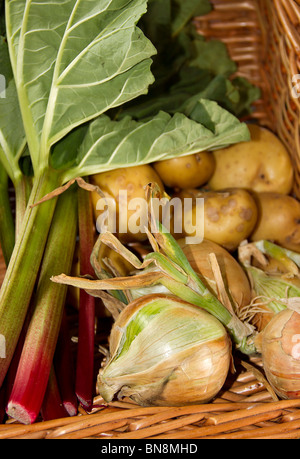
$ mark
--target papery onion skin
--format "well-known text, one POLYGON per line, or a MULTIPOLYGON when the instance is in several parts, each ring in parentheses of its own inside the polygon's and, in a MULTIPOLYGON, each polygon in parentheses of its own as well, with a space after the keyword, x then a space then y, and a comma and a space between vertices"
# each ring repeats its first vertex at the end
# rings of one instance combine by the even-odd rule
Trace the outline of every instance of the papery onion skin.
POLYGON ((141 297, 129 304, 120 315, 114 325, 111 333, 110 348, 110 359, 99 372, 97 384, 98 391, 107 402, 111 401, 116 395, 120 398, 126 396, 143 406, 182 406, 190 404, 199 404, 209 402, 216 396, 223 386, 227 377, 231 361, 231 341, 225 329, 221 323, 207 312, 190 304, 169 295, 159 294, 141 297), (120 352, 122 342, 127 325, 136 312, 140 312, 150 304, 161 306, 161 311, 157 315, 131 343, 131 354, 125 354, 125 360, 119 357, 119 361, 115 358, 120 352), (204 336, 212 330, 212 338, 204 336))
POLYGON ((219 266, 223 276, 223 279, 233 300, 238 308, 249 305, 251 298, 251 287, 247 276, 242 267, 234 257, 225 249, 218 244, 205 239, 200 244, 186 244, 185 239, 181 239, 176 242, 180 245, 193 269, 194 269, 207 285, 211 287, 213 293, 217 293, 213 271, 208 260, 209 254, 213 253, 216 255, 219 266))
POLYGON ((298 277, 286 276, 276 273, 269 273, 255 267, 250 266, 246 268, 248 274, 252 281, 253 287, 253 296, 258 298, 252 303, 254 308, 258 303, 260 311, 256 313, 251 322, 253 323, 258 331, 262 331, 272 319, 277 314, 282 310, 286 309, 286 304, 285 299, 287 298, 300 297, 300 280, 298 277))
POLYGON ((261 349, 263 365, 266 376, 269 382, 279 397, 286 399, 296 399, 300 398, 300 314, 296 311, 288 308, 276 314, 266 327, 262 333, 261 342, 261 349))

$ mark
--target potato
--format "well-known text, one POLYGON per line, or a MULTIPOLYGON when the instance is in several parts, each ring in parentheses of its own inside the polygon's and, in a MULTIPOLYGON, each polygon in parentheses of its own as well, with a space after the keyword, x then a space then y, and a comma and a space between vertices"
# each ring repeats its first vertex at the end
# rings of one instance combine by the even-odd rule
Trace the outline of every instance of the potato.
POLYGON ((218 150, 214 152, 216 163, 214 174, 209 182, 209 186, 214 190, 235 187, 240 187, 259 192, 278 192, 284 194, 289 194, 292 188, 293 182, 293 168, 289 154, 282 142, 270 131, 259 126, 253 125, 249 125, 249 129, 251 134, 251 141, 239 143, 224 149, 218 150))
POLYGON ((251 236, 251 241, 256 241, 266 239, 274 242, 288 249, 300 252, 300 202, 295 198, 291 196, 273 192, 273 193, 264 192, 266 193, 256 193, 255 197, 258 209, 258 218, 257 223, 251 236))
POLYGON ((207 183, 214 171, 215 165, 215 160, 212 153, 204 151, 199 153, 176 158, 155 162, 153 165, 166 187, 176 189, 197 188, 207 183))
MULTIPOLYGON (((256 223, 257 217, 257 209, 255 201, 249 192, 243 189, 230 189, 222 191, 213 191, 203 192, 195 190, 186 190, 175 195, 183 199, 188 197, 192 198, 194 203, 196 198, 204 198, 204 238, 220 245, 230 251, 235 250, 243 240, 248 238, 252 231, 256 223)), ((192 237, 196 235, 196 230, 190 235, 186 229, 190 224, 194 225, 202 223, 196 221, 197 217, 196 208, 194 204, 192 210, 188 211, 183 207, 183 230, 182 235, 192 237)), ((178 219, 182 217, 176 213, 174 219, 173 233, 176 222, 178 225, 178 219)))
MULTIPOLYGON (((144 230, 144 225, 147 224, 147 210, 145 206, 145 187, 151 182, 157 183, 162 191, 164 191, 164 186, 159 176, 151 165, 143 165, 118 169, 94 175, 90 178, 92 183, 99 186, 106 197, 112 198, 112 202, 116 207, 115 211, 116 215, 115 221, 116 223, 113 228, 107 227, 117 235, 121 242, 126 243, 136 241, 142 241, 147 240, 147 236, 144 230)), ((103 214, 105 208, 99 208, 100 199, 97 192, 92 192, 92 199, 96 221, 103 214)), ((111 213, 114 213, 112 208, 111 213)))

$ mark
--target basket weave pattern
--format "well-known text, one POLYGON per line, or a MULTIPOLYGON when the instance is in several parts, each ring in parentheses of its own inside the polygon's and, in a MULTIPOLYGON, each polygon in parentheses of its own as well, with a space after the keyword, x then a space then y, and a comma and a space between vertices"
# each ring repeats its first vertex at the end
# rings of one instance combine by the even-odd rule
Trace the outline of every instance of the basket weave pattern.
MULTIPOLYGON (((29 426, 21 425, 11 420, 0 426, 0 438, 50 438, 163 439, 233 438, 251 439, 262 438, 269 439, 300 438, 300 400, 277 400, 267 386, 259 371, 261 363, 259 359, 253 361, 254 369, 241 362, 236 363, 236 371, 230 375, 217 399, 210 404, 171 408, 166 407, 142 408, 128 400, 113 402, 106 407, 100 396, 94 399, 95 406, 92 413, 87 413, 80 407, 78 416, 37 423, 29 426)), ((292 0, 212 0, 214 10, 207 16, 195 19, 196 28, 206 37, 219 39, 227 44, 231 56, 238 65, 237 74, 246 78, 261 88, 262 94, 261 99, 257 102, 252 116, 261 124, 271 128, 282 139, 289 149, 295 170, 295 195, 300 198, 300 142, 299 129, 300 99, 294 98, 292 78, 300 73, 300 2, 292 0)), ((5 271, 3 259, 0 253, 0 283, 5 271)))

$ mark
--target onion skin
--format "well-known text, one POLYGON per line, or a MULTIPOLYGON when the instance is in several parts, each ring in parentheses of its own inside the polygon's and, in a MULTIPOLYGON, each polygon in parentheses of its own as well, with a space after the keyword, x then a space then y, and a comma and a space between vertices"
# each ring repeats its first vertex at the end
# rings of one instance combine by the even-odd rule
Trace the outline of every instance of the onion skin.
POLYGON ((261 351, 264 369, 267 379, 279 397, 286 399, 296 399, 300 398, 300 314, 296 311, 289 308, 278 313, 274 317, 268 324, 261 335, 261 351))
POLYGON ((253 307, 258 303, 260 311, 256 313, 251 322, 256 327, 257 331, 261 332, 273 318, 277 314, 282 310, 287 308, 283 300, 287 297, 291 299, 296 298, 300 296, 300 280, 297 276, 292 277, 288 275, 267 272, 268 267, 266 267, 266 272, 260 269, 253 266, 254 267, 247 267, 246 269, 249 276, 252 280, 253 288, 253 298, 258 297, 253 303, 253 307), (263 304, 264 300, 267 303, 263 304))
MULTIPOLYGON (((223 325, 209 313, 184 301, 168 295, 156 294, 139 298, 128 305, 122 312, 113 326, 110 338, 110 359, 99 372, 97 383, 98 392, 108 403, 117 395, 119 399, 125 396, 129 397, 142 406, 180 406, 205 403, 214 398, 221 389, 227 377, 231 361, 231 341, 223 325), (142 313, 142 331, 135 335, 123 354, 124 339, 128 332, 128 325, 131 320, 136 321, 136 313, 142 313), (150 319, 142 310, 150 305, 160 312, 151 313, 150 319)), ((139 330, 134 321, 135 330, 139 330)))
POLYGON ((214 253, 216 255, 223 277, 224 281, 228 288, 228 290, 238 309, 239 308, 248 305, 251 301, 251 290, 248 278, 244 270, 234 257, 225 249, 216 243, 204 239, 200 244, 186 244, 185 239, 181 239, 176 242, 180 245, 193 269, 212 289, 215 294, 214 284, 214 274, 211 268, 208 257, 210 253, 214 253))
MULTIPOLYGON (((264 330, 268 324, 273 318, 276 314, 266 305, 259 304, 259 307, 261 311, 256 313, 251 322, 256 328, 258 332, 260 332, 264 330)), ((259 298, 257 301, 254 301, 254 305, 260 302, 259 298)))

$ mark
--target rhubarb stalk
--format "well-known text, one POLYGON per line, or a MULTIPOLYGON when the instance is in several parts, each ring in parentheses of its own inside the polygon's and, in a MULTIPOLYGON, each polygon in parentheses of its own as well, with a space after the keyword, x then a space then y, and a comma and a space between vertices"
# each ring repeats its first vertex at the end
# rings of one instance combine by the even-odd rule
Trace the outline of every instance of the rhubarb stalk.
POLYGON ((5 387, 2 387, 0 390, 0 424, 4 422, 3 421, 5 417, 6 413, 5 412, 5 395, 6 397, 5 387))
POLYGON ((44 397, 41 409, 41 415, 44 421, 63 418, 68 416, 68 415, 63 405, 59 389, 56 375, 53 366, 50 372, 48 383, 44 397))
POLYGON ((3 385, 0 389, 0 425, 4 421, 6 413, 5 411, 6 403, 6 387, 3 385))
POLYGON ((0 292, 0 334, 4 337, 6 345, 6 353, 5 358, 0 358, 0 387, 1 387, 9 366, 22 329, 33 291, 37 278, 43 253, 56 204, 55 198, 40 205, 32 208, 31 205, 38 201, 46 194, 56 188, 58 178, 47 174, 43 174, 40 179, 36 180, 33 187, 27 209, 25 213, 20 231, 20 235, 17 239, 14 248, 0 292))
MULTIPOLYGON (((76 371, 76 393, 80 402, 85 409, 90 410, 92 406, 94 379, 94 344, 95 322, 95 299, 83 290, 80 291, 79 314, 78 349, 76 371)), ((90 257, 95 243, 93 214, 90 193, 82 189, 78 189, 78 208, 79 228, 80 250, 80 274, 94 276, 94 271, 90 262, 90 257)))
POLYGON ((16 239, 22 227, 22 223, 30 196, 32 188, 32 178, 22 175, 19 180, 14 182, 14 188, 16 204, 15 220, 16 234, 16 239))
POLYGON ((2 251, 6 265, 8 265, 14 246, 15 242, 15 226, 10 203, 8 188, 8 176, 0 163, 0 243, 2 251))
POLYGON ((71 348, 71 343, 68 324, 67 316, 65 308, 64 308, 61 326, 54 357, 54 367, 62 402, 67 413, 71 416, 76 416, 78 409, 78 404, 75 389, 75 370, 71 348))
POLYGON ((41 408, 49 377, 61 322, 62 314, 65 303, 67 288, 53 288, 50 278, 54 272, 59 272, 64 265, 67 271, 71 271, 77 232, 77 202, 74 190, 69 190, 59 198, 48 239, 36 293, 34 297, 34 312, 28 328, 15 380, 7 410, 8 415, 23 423, 28 424, 34 422, 41 408))

